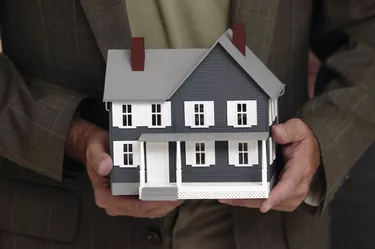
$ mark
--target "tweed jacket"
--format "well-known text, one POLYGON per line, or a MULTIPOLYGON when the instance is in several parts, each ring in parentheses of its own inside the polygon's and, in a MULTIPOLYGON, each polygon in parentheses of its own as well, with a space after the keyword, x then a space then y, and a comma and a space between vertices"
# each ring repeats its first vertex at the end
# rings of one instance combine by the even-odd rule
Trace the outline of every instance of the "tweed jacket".
POLYGON ((87 248, 224 248, 329 249, 329 204, 347 177, 349 171, 373 142, 375 135, 375 98, 375 39, 372 34, 375 30, 375 0, 232 0, 231 5, 231 22, 245 22, 247 31, 247 45, 272 71, 286 86, 285 94, 280 99, 280 120, 285 121, 293 117, 299 117, 311 127, 320 144, 324 188, 322 202, 318 208, 306 211, 303 204, 297 211, 288 213, 272 211, 264 215, 253 209, 226 207, 209 202, 188 202, 164 219, 138 219, 130 217, 110 217, 96 206, 84 166, 68 157, 64 153, 66 135, 73 116, 78 107, 85 118, 103 127, 108 128, 108 115, 101 101, 103 90, 107 49, 128 48, 131 36, 124 0, 0 0, 0 17, 4 53, 0 57, 0 248, 8 249, 87 248), (317 97, 307 100, 308 48, 312 48, 323 64, 317 87, 317 97), (230 216, 233 228, 220 228, 225 216, 230 216), (233 242, 224 243, 218 238, 233 232, 233 242), (206 235, 210 230, 215 237, 206 235))

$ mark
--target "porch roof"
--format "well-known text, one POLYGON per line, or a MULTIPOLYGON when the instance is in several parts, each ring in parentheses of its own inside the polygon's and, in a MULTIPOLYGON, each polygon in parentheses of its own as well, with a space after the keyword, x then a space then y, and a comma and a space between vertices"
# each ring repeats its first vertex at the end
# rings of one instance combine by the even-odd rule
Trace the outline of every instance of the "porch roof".
POLYGON ((269 133, 267 132, 224 132, 216 133, 218 132, 214 133, 145 133, 140 136, 138 140, 144 142, 155 142, 178 141, 238 141, 259 140, 265 140, 269 138, 269 133))

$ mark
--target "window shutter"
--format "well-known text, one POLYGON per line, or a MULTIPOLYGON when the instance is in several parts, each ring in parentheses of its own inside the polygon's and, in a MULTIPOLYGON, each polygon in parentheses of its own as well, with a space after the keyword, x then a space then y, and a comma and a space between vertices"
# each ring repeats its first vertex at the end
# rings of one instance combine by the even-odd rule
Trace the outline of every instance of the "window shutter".
POLYGON ((274 122, 275 118, 275 108, 274 101, 272 98, 271 103, 271 115, 272 117, 271 124, 274 122))
POLYGON ((162 126, 166 126, 167 127, 172 125, 171 116, 171 102, 169 101, 162 104, 162 126))
POLYGON ((227 101, 227 125, 230 126, 235 126, 236 124, 236 103, 233 101, 227 101))
POLYGON ((239 164, 239 157, 238 146, 238 142, 234 141, 229 141, 228 144, 228 151, 229 165, 235 165, 239 164))
POLYGON ((195 143, 190 141, 186 141, 188 142, 185 142, 186 148, 185 147, 186 155, 186 165, 191 165, 195 164, 195 146, 194 148, 195 143))
POLYGON ((214 165, 216 164, 215 155, 215 141, 207 141, 209 142, 205 142, 206 156, 206 163, 210 165, 214 165))
POLYGON ((122 120, 122 104, 118 103, 112 103, 112 126, 115 127, 121 127, 123 125, 122 120))
POLYGON ((205 107, 205 122, 208 122, 204 125, 210 126, 214 126, 215 124, 214 106, 214 101, 207 101, 205 104, 204 109, 205 107))
POLYGON ((124 152, 123 148, 124 142, 118 141, 114 141, 113 144, 113 154, 114 166, 123 166, 124 164, 123 160, 124 158, 124 152))
POLYGON ((192 127, 194 122, 194 118, 193 120, 194 114, 194 107, 193 103, 189 102, 184 102, 184 108, 185 122, 185 126, 192 127))
POLYGON ((249 156, 251 159, 251 161, 249 163, 253 165, 257 165, 259 164, 259 160, 258 145, 258 141, 250 141, 249 144, 249 156))
POLYGON ((258 125, 257 124, 257 117, 258 119, 257 110, 257 101, 250 101, 248 102, 247 103, 247 112, 249 125, 254 126, 258 125))

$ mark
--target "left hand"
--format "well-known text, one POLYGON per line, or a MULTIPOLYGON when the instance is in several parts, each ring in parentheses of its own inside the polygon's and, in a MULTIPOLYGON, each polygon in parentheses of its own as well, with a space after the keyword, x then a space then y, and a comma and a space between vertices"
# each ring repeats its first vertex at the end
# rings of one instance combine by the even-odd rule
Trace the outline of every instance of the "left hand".
POLYGON ((310 185, 317 170, 320 164, 320 155, 318 143, 313 133, 305 123, 299 119, 291 119, 285 123, 273 126, 272 131, 274 141, 283 146, 283 155, 285 159, 285 167, 280 177, 280 180, 271 192, 269 198, 265 200, 253 199, 255 200, 220 200, 220 202, 236 206, 240 206, 252 208, 260 208, 261 212, 265 213, 272 209, 280 211, 294 211, 304 200, 308 194, 310 185))

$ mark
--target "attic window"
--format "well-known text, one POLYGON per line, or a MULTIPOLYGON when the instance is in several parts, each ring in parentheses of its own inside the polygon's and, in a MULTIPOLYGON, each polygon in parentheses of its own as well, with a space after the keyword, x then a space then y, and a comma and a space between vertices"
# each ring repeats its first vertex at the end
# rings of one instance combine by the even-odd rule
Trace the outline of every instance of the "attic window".
POLYGON ((122 107, 123 119, 123 126, 126 127, 131 127, 133 125, 132 118, 132 106, 128 104, 127 105, 123 105, 122 107))
POLYGON ((242 126, 247 125, 247 121, 248 117, 247 118, 247 113, 246 108, 247 110, 247 105, 243 103, 239 103, 238 105, 237 103, 237 125, 242 126))

